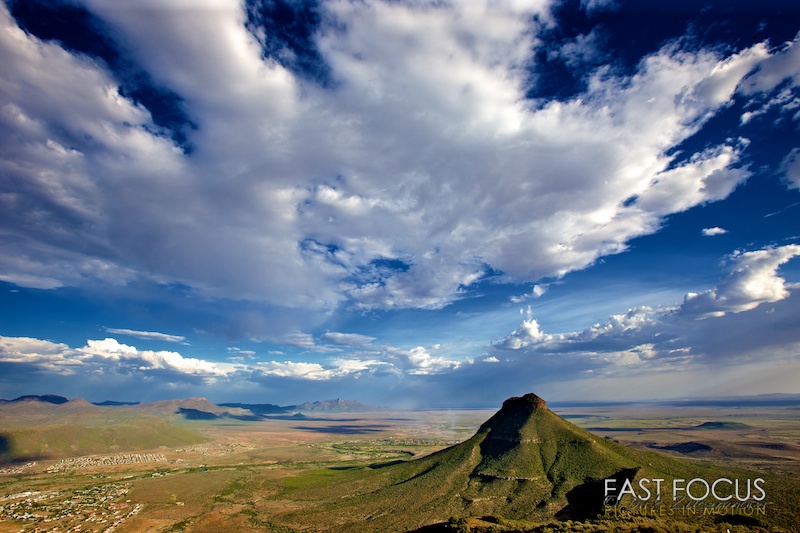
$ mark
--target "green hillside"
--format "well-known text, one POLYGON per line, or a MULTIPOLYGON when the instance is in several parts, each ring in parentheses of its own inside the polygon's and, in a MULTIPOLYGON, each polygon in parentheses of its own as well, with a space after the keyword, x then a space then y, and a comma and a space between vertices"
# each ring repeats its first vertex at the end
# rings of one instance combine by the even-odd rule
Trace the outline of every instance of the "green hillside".
MULTIPOLYGON (((735 476, 737 472, 694 462, 684 462, 654 452, 635 450, 601 438, 571 424, 548 409, 541 398, 530 394, 519 398, 512 398, 467 441, 413 461, 376 465, 366 469, 309 472, 286 480, 280 499, 309 502, 301 510, 285 514, 286 524, 294 523, 331 531, 406 531, 457 517, 500 516, 507 520, 585 520, 603 511, 604 478, 631 479, 635 483, 642 479, 664 478, 664 487, 670 487, 673 479, 712 479, 735 476)), ((620 504, 627 507, 633 499, 626 495, 620 504)), ((739 476, 744 479, 748 473, 740 471, 739 476)), ((665 498, 672 499, 671 491, 665 498)))
POLYGON ((203 442, 203 438, 189 430, 163 420, 149 417, 143 417, 137 422, 96 426, 87 426, 76 424, 52 424, 29 427, 0 430, 0 441, 3 445, 0 449, 0 463, 28 459, 51 459, 103 453, 130 452, 154 449, 163 446, 171 447, 203 442))
POLYGON ((80 398, 58 403, 40 400, 43 397, 30 397, 21 401, 10 402, 0 405, 0 463, 32 459, 53 459, 93 454, 143 451, 165 446, 180 446, 202 442, 206 440, 190 430, 175 424, 171 420, 123 407, 102 407, 91 404, 80 398))

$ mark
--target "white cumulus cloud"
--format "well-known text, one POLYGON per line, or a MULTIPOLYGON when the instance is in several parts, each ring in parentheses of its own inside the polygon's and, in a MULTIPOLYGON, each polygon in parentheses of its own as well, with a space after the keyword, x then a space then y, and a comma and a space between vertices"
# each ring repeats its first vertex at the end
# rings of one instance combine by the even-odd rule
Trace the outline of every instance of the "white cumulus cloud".
POLYGON ((719 227, 711 227, 709 228, 704 228, 701 232, 703 236, 714 236, 723 235, 729 232, 723 228, 719 227))
MULTIPOLYGON (((0 6, 0 54, 4 59, 0 96, 1 166, 6 194, 0 195, 3 225, 0 279, 35 288, 131 282, 180 283, 199 295, 266 302, 278 309, 328 310, 351 304, 360 309, 441 308, 459 298, 491 268, 507 281, 531 283, 589 266, 600 257, 625 250, 630 239, 657 231, 664 217, 726 196, 751 174, 741 158, 747 143, 736 138, 680 161, 672 150, 728 105, 738 87, 754 94, 790 77, 797 45, 772 52, 760 44, 727 56, 716 50, 685 51, 673 42, 642 60, 635 74, 620 77, 597 71, 583 92, 566 101, 528 100, 528 65, 538 50, 537 24, 548 20, 548 3, 478 2, 426 5, 385 2, 325 1, 319 9, 325 24, 312 38, 335 83, 324 88, 261 56, 259 41, 246 30, 241 2, 219 0, 185 17, 181 2, 151 2, 126 10, 113 0, 90 0, 86 5, 119 33, 114 35, 157 82, 178 94, 197 129, 188 133, 194 150, 189 156, 159 132, 147 110, 121 94, 118 82, 101 64, 24 33, 0 6)), ((599 45, 591 34, 561 51, 578 61, 591 60, 599 45)), ((588 10, 611 6, 610 2, 584 2, 588 10)))
POLYGON ((730 263, 724 276, 716 288, 700 293, 689 293, 681 307, 681 312, 702 317, 713 316, 722 316, 728 313, 737 313, 753 309, 761 304, 776 302, 788 297, 789 293, 785 280, 778 275, 778 267, 800 254, 800 245, 788 245, 749 252, 737 252, 729 258, 730 263))
POLYGON ((798 299, 791 291, 797 287, 789 284, 778 273, 778 268, 800 254, 800 245, 786 246, 734 253, 728 259, 728 264, 717 286, 707 291, 688 294, 682 303, 666 308, 639 307, 611 317, 604 323, 599 323, 580 331, 555 334, 545 333, 534 318, 531 307, 519 327, 493 346, 495 355, 510 356, 514 364, 539 365, 556 375, 567 374, 580 368, 596 374, 615 375, 621 372, 674 371, 678 368, 716 363, 723 359, 729 362, 750 360, 755 357, 769 357, 779 362, 791 358, 800 345, 800 336, 796 332, 798 299), (765 304, 772 304, 777 307, 768 308, 765 304))

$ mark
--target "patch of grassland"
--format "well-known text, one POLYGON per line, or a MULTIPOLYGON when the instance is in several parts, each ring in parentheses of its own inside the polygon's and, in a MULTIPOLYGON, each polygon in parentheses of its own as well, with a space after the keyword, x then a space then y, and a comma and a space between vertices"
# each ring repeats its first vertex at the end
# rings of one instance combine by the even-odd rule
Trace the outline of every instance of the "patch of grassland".
MULTIPOLYGON (((326 531, 401 532, 446 519, 450 516, 463 517, 493 515, 535 524, 544 522, 557 514, 566 513, 566 519, 576 512, 575 501, 581 498, 575 491, 626 469, 635 472, 635 482, 644 477, 663 479, 665 488, 671 486, 673 478, 714 480, 721 477, 753 479, 753 472, 698 461, 688 462, 650 451, 633 449, 606 440, 573 426, 544 408, 532 412, 511 410, 489 421, 470 440, 413 461, 397 461, 357 468, 334 468, 305 471, 284 480, 279 490, 269 497, 275 522, 326 531), (302 506, 281 513, 279 502, 305 502, 302 506)), ((776 479, 770 477, 766 488, 776 496, 773 504, 786 506, 764 518, 762 525, 789 527, 791 517, 797 515, 797 505, 789 503, 794 493, 776 484, 776 479)), ((711 527, 717 516, 696 518, 697 531, 711 527)), ((669 528, 672 522, 681 523, 677 518, 660 519, 669 528)), ((630 504, 632 498, 627 495, 622 504, 630 504)), ((579 532, 583 526, 574 526, 579 532)))
POLYGON ((0 434, 8 443, 8 450, 0 459, 8 461, 23 458, 59 458, 103 453, 147 450, 165 446, 173 447, 204 442, 206 440, 190 430, 162 420, 151 420, 147 419, 127 424, 117 424, 105 426, 86 426, 75 424, 56 424, 1 430, 0 434))
MULTIPOLYGON (((450 531, 489 533, 643 532, 648 533, 726 533, 795 531, 800 511, 800 484, 796 476, 734 468, 739 462, 684 461, 669 454, 622 446, 582 430, 544 411, 485 424, 465 442, 441 450, 443 430, 439 433, 412 433, 405 421, 398 422, 395 438, 343 436, 293 428, 293 421, 269 421, 225 428, 199 423, 179 423, 181 429, 194 428, 215 439, 215 444, 166 453, 172 460, 177 453, 184 462, 110 469, 106 472, 51 474, 33 470, 27 475, 0 477, 0 496, 31 490, 64 490, 120 480, 131 485, 130 499, 145 506, 120 529, 120 533, 156 531, 190 532, 367 533, 450 531), (769 516, 744 524, 745 517, 653 518, 623 515, 583 521, 560 514, 570 503, 570 492, 586 481, 629 467, 639 468, 635 478, 664 478, 668 486, 673 478, 765 478, 769 516), (237 443, 230 449, 242 451, 226 455, 208 454, 226 448, 220 443, 237 443), (414 437, 426 434, 430 440, 414 437)), ((781 421, 781 438, 796 443, 797 422, 781 421)), ((702 416, 691 421, 675 418, 684 427, 714 418, 702 416)), ((736 432, 719 432, 723 438, 734 439, 736 432)))

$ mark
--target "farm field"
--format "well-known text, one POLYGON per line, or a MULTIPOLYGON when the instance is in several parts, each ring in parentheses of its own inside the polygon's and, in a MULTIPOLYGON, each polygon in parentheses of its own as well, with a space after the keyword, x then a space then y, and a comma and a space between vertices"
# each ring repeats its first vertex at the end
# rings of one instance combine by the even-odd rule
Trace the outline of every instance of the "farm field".
MULTIPOLYGON (((187 434, 195 435, 198 442, 55 459, 42 458, 0 465, 0 532, 63 531, 177 532, 182 531, 349 531, 349 525, 330 522, 329 507, 359 494, 367 494, 387 484, 386 466, 423 457, 471 438, 495 410, 435 410, 355 413, 321 413, 300 417, 269 417, 254 422, 228 419, 170 421, 187 434)), ((800 421, 791 408, 711 408, 632 406, 553 408, 557 414, 607 440, 692 463, 728 468, 735 467, 764 475, 775 520, 758 522, 786 528, 798 511, 789 501, 797 497, 800 474, 800 421)), ((533 530, 533 522, 516 522, 514 527, 488 524, 474 518, 471 523, 476 532, 491 526, 497 531, 533 530)), ((421 525, 415 522, 397 523, 395 531, 408 531, 421 525)), ((428 523, 448 520, 447 512, 437 519, 434 511, 428 523)), ((559 527, 572 527, 562 520, 559 527)))

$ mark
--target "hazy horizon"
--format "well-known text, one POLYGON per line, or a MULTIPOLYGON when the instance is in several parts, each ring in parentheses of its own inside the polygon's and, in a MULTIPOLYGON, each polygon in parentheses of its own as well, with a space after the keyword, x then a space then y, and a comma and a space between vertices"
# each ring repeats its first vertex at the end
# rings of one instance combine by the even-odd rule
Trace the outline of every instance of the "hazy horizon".
MULTIPOLYGON (((669 399, 659 398, 615 401, 611 400, 559 400, 553 401, 543 398, 552 409, 566 408, 643 405, 680 407, 715 406, 724 406, 739 405, 744 407, 751 406, 777 406, 794 405, 800 402, 800 394, 772 393, 767 394, 744 396, 729 396, 674 398, 669 399)), ((142 401, 130 398, 126 399, 108 398, 101 399, 78 397, 69 398, 58 394, 27 394, 14 398, 0 398, 0 401, 11 402, 27 396, 57 396, 68 401, 83 400, 95 405, 99 405, 105 402, 136 405, 149 403, 174 401, 178 402, 191 399, 204 399, 216 405, 234 404, 253 405, 274 405, 284 408, 289 408, 308 403, 323 403, 338 400, 354 401, 365 407, 372 407, 383 410, 489 410, 499 409, 504 400, 496 404, 452 405, 436 405, 412 404, 407 401, 405 405, 367 404, 355 398, 343 398, 309 399, 296 403, 255 399, 248 401, 232 401, 201 397, 166 397, 142 401)))

